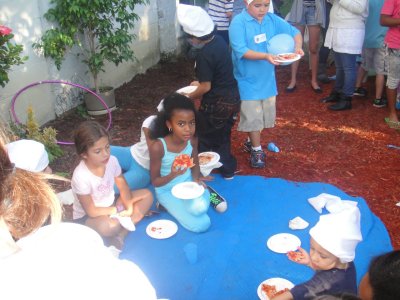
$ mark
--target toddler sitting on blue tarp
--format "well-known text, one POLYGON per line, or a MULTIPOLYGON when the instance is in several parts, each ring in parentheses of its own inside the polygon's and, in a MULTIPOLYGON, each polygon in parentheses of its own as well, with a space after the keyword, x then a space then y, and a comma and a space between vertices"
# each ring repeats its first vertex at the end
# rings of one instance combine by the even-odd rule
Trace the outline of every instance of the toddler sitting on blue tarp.
POLYGON ((355 206, 348 205, 341 212, 327 214, 321 216, 318 222, 310 231, 310 253, 299 247, 299 255, 296 256, 288 255, 289 259, 300 264, 307 265, 316 271, 313 277, 308 281, 295 286, 291 290, 284 293, 273 298, 274 300, 305 299, 313 299, 317 296, 327 294, 345 293, 357 294, 356 271, 353 261, 355 257, 355 250, 357 245, 362 239, 360 228, 360 210, 355 206))

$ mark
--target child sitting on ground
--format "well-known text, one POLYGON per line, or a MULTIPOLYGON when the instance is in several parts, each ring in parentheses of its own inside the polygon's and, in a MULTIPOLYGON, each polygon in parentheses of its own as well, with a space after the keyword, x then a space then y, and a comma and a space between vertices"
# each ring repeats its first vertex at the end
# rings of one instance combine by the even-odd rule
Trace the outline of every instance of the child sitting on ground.
POLYGON ((132 223, 136 224, 145 216, 152 204, 152 195, 150 191, 145 189, 131 191, 126 181, 121 172, 121 168, 116 158, 110 154, 109 136, 105 128, 96 122, 92 121, 85 121, 79 125, 74 134, 74 140, 77 153, 82 159, 74 171, 71 184, 75 198, 73 206, 73 216, 74 222, 86 225, 97 231, 102 237, 106 238, 106 243, 110 245, 114 246, 118 249, 122 249, 124 238, 127 233, 126 226, 129 230, 133 230, 132 223), (115 202, 114 195, 114 182, 120 191, 120 196, 115 202), (130 221, 125 218, 130 216, 130 221))
POLYGON ((376 257, 371 261, 367 274, 361 280, 359 288, 359 295, 362 300, 395 300, 400 299, 400 250, 396 250, 376 257))
POLYGON ((316 271, 315 275, 308 281, 295 286, 291 290, 284 293, 273 298, 274 300, 305 299, 313 299, 318 296, 325 294, 345 293, 357 294, 356 271, 353 261, 355 257, 355 250, 357 245, 362 239, 360 228, 360 213, 358 207, 349 206, 340 212, 322 215, 319 221, 310 231, 310 255, 303 249, 299 247, 299 253, 298 258, 288 254, 289 259, 297 263, 307 265, 316 271))
POLYGON ((207 230, 211 223, 210 219, 207 213, 210 203, 210 195, 207 189, 204 194, 194 199, 188 200, 183 200, 176 197, 171 193, 172 188, 177 184, 185 182, 196 181, 202 184, 200 180, 200 173, 197 148, 198 144, 196 133, 197 122, 196 111, 193 102, 185 96, 177 93, 174 93, 165 98, 163 103, 164 109, 159 113, 155 122, 151 129, 151 139, 158 139, 150 146, 150 171, 152 183, 155 188, 157 198, 159 202, 182 226, 191 231, 196 232, 203 232, 207 230), (189 156, 193 159, 194 167, 175 168, 174 164, 176 157, 184 154, 189 156))

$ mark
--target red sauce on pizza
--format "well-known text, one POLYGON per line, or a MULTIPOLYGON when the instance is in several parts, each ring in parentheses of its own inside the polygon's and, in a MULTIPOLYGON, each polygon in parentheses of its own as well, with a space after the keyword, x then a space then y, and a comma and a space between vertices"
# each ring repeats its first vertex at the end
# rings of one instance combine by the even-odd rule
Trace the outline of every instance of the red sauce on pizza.
POLYGON ((282 289, 284 290, 277 291, 276 286, 272 285, 264 284, 262 284, 262 292, 264 292, 267 296, 270 300, 271 299, 279 295, 284 293, 285 292, 290 290, 288 288, 282 289))
POLYGON ((191 168, 195 165, 193 162, 193 160, 189 155, 185 154, 181 154, 176 157, 173 163, 173 167, 175 168, 182 169, 187 168, 191 168))

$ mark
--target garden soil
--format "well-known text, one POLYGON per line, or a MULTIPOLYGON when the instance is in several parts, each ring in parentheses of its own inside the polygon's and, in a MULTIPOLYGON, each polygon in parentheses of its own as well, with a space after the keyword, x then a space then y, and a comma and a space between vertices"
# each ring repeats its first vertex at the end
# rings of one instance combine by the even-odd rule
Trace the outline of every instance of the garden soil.
MULTIPOLYGON (((249 165, 249 155, 243 151, 242 145, 247 136, 234 128, 232 136, 232 150, 238 161, 238 174, 243 175, 251 174, 264 176, 270 178, 281 178, 298 182, 322 182, 335 185, 350 195, 364 198, 372 210, 385 224, 390 234, 394 248, 400 249, 400 207, 395 205, 400 201, 400 150, 388 147, 388 145, 400 146, 400 132, 389 128, 383 120, 387 115, 387 108, 376 108, 371 105, 374 95, 374 78, 370 77, 365 84, 370 94, 365 98, 354 97, 352 102, 353 106, 351 110, 339 112, 328 111, 327 106, 319 101, 322 97, 327 96, 333 87, 333 83, 322 85, 323 94, 316 94, 312 89, 310 83, 310 75, 307 62, 303 61, 300 66, 296 91, 292 93, 286 93, 285 89, 290 77, 290 67, 286 66, 278 67, 276 72, 279 94, 277 98, 277 118, 275 127, 262 131, 262 141, 265 146, 269 142, 274 142, 280 149, 279 153, 267 152, 267 166, 262 169, 252 169, 249 165)), ((173 91, 190 84, 194 77, 193 61, 183 58, 173 61, 163 62, 150 69, 144 74, 136 75, 133 80, 116 89, 116 100, 118 109, 112 113, 112 124, 110 130, 112 144, 126 146, 133 144, 139 140, 141 123, 149 115, 156 113, 156 107, 161 99, 173 91)), ((77 123, 85 120, 73 109, 60 118, 47 124, 58 129, 58 140, 71 141, 72 132, 77 123)), ((65 155, 51 164, 54 172, 67 172, 69 179, 77 162, 73 146, 62 146, 65 155)), ((93 118, 106 126, 108 122, 108 116, 97 116, 93 118)), ((57 184, 56 190, 66 189, 69 184, 57 184)), ((70 214, 71 207, 66 207, 66 219, 70 214)), ((332 75, 335 71, 332 66, 328 71, 332 75)))

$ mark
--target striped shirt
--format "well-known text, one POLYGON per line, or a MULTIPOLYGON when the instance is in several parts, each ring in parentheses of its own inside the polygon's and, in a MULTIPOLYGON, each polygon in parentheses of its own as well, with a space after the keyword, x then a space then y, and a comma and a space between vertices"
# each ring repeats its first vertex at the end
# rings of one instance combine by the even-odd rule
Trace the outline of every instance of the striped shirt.
POLYGON ((217 30, 221 31, 222 30, 228 30, 229 26, 230 19, 227 14, 227 13, 232 12, 233 8, 233 1, 231 0, 209 0, 208 11, 208 13, 216 25, 217 26, 217 30))

